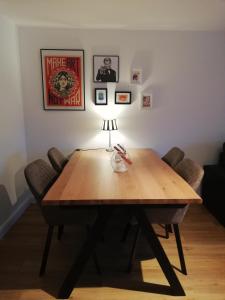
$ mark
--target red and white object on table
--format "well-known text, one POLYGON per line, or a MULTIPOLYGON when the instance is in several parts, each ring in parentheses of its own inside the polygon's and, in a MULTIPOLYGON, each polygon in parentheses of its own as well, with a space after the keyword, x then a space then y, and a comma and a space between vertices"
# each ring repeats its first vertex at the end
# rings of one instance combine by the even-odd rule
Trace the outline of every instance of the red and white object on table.
MULTIPOLYGON (((126 162, 129 164, 132 164, 132 161, 127 157, 126 156, 126 152, 124 148, 123 147, 124 151, 122 152, 118 147, 114 146, 114 148, 117 152, 124 160, 126 162)), ((122 150, 121 146, 120 147, 122 150)))

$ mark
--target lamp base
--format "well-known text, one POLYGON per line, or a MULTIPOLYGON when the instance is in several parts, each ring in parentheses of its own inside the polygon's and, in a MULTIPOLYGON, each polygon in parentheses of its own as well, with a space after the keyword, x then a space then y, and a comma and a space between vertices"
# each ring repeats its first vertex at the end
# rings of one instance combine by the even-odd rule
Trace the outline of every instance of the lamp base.
POLYGON ((105 149, 107 150, 105 151, 109 152, 113 152, 115 150, 111 147, 105 149))

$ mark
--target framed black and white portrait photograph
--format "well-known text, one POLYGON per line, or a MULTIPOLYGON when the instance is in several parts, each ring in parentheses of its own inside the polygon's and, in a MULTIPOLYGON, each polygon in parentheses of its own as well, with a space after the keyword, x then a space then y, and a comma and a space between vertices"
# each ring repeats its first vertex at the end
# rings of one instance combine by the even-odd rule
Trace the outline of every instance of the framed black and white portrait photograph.
POLYGON ((95 104, 98 105, 107 105, 107 88, 96 88, 95 91, 95 104))
POLYGON ((94 55, 93 58, 93 81, 96 82, 119 82, 119 56, 111 55, 94 55))

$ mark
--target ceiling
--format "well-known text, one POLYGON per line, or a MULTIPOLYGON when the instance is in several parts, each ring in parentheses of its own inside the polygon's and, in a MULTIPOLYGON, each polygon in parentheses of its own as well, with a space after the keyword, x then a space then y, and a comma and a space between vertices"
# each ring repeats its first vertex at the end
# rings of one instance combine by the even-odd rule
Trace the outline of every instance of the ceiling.
POLYGON ((225 0, 62 0, 0 0, 0 14, 9 18, 14 21, 17 25, 30 26, 40 26, 59 27, 74 28, 135 29, 166 30, 184 30, 225 31, 225 0))

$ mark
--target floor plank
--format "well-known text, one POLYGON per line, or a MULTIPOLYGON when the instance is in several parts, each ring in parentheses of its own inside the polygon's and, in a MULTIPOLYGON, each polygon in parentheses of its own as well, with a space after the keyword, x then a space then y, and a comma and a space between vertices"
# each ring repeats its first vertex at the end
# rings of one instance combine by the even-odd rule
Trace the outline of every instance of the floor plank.
MULTIPOLYGON (((132 272, 127 274, 126 269, 129 252, 135 230, 130 231, 127 241, 123 244, 120 240, 125 224, 122 218, 116 219, 116 223, 112 222, 105 234, 105 242, 98 245, 97 251, 103 274, 98 276, 92 258, 88 263, 77 288, 72 292, 70 299, 78 300, 133 300, 140 299, 144 300, 151 299, 166 300, 170 299, 203 300, 225 300, 225 230, 208 212, 202 205, 192 205, 180 227, 188 273, 188 277, 175 270, 186 292, 186 297, 176 297, 169 295, 167 282, 156 260, 152 257, 150 249, 143 236, 140 237, 136 258, 132 272), (160 290, 163 294, 158 294, 160 290)), ((73 258, 86 235, 85 228, 66 227, 61 242, 57 240, 55 231, 51 249, 46 274, 43 278, 38 277, 40 262, 47 228, 36 205, 32 205, 4 238, 0 242, 0 299, 37 300, 44 300, 55 299, 61 282, 73 258)), ((169 239, 159 238, 173 266, 179 267, 179 263, 174 236, 172 233, 169 239)), ((162 236, 164 232, 161 226, 156 225, 155 230, 162 236)))

